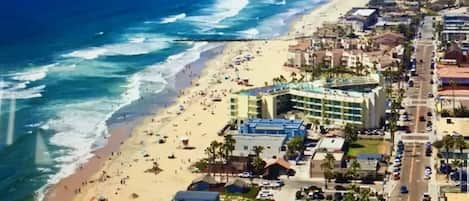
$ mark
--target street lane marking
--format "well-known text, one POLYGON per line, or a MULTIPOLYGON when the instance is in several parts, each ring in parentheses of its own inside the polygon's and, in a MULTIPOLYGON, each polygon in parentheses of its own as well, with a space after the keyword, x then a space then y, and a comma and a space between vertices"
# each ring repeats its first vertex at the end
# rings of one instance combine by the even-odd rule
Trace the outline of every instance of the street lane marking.
MULTIPOLYGON (((410 172, 408 185, 409 183, 409 186, 412 180, 413 174, 414 157, 412 157, 411 161, 410 172)), ((413 148, 412 152, 413 154, 411 155, 415 155, 416 151, 416 146, 414 142, 413 144, 413 148)), ((407 199, 407 201, 410 201, 410 193, 407 199)))

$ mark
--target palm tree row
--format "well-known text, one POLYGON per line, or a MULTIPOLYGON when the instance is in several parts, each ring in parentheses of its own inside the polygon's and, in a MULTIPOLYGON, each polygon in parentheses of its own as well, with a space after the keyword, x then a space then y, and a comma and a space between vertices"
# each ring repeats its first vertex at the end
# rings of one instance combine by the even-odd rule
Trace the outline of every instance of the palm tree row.
MULTIPOLYGON (((449 157, 451 149, 455 149, 459 150, 459 155, 458 160, 463 160, 463 150, 469 148, 469 144, 465 141, 463 136, 455 136, 447 135, 442 138, 442 140, 434 141, 433 146, 439 150, 444 148, 445 153, 446 165, 449 165, 449 157)), ((447 171, 447 179, 449 179, 449 171, 447 171)), ((459 168, 462 168, 462 163, 459 163, 459 168)))
MULTIPOLYGON (((229 163, 231 159, 232 154, 235 148, 235 145, 236 141, 233 137, 232 135, 226 135, 224 138, 224 142, 212 141, 210 144, 204 151, 207 156, 208 161, 209 165, 211 165, 216 164, 217 160, 220 160, 226 162, 224 163, 229 163)), ((208 171, 209 175, 211 171, 209 167, 208 171)))

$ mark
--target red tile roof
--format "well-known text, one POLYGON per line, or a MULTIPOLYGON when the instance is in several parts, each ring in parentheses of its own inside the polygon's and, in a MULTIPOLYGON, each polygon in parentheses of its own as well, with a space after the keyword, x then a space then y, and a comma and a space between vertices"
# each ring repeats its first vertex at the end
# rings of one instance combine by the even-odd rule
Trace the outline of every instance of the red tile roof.
POLYGON ((266 163, 265 168, 267 168, 273 165, 277 164, 285 168, 286 169, 292 169, 290 164, 289 162, 279 158, 280 159, 271 159, 266 163))

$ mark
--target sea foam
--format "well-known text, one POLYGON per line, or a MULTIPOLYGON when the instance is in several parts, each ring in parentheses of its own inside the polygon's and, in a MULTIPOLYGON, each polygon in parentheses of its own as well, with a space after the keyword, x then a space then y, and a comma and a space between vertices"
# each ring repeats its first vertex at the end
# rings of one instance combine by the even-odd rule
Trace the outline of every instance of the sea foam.
POLYGON ((164 18, 159 22, 162 24, 166 24, 175 22, 182 19, 186 18, 186 14, 184 13, 180 13, 182 14, 172 15, 164 18))
POLYGON ((102 46, 96 47, 91 47, 73 51, 69 53, 63 55, 63 57, 70 57, 79 58, 83 59, 88 60, 96 59, 102 56, 129 56, 146 54, 169 47, 169 42, 170 38, 164 36, 153 34, 152 35, 146 34, 137 34, 134 36, 130 36, 126 39, 121 42, 111 44, 107 44, 102 46), (147 37, 144 36, 151 36, 147 37))
POLYGON ((219 24, 224 20, 236 16, 249 4, 249 0, 216 0, 215 4, 210 8, 205 10, 208 15, 194 16, 188 17, 188 19, 196 23, 200 27, 207 31, 214 28, 222 28, 228 25, 219 24))

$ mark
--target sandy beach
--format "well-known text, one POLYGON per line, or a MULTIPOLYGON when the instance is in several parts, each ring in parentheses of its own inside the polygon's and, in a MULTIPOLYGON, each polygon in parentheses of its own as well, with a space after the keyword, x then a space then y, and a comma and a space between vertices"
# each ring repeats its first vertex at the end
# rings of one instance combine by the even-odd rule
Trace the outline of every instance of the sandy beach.
MULTIPOLYGON (((62 201, 73 200, 82 201, 95 200, 101 195, 113 201, 126 201, 136 197, 143 201, 167 201, 179 190, 184 190, 197 175, 189 170, 189 165, 205 156, 204 150, 212 140, 223 140, 217 134, 229 120, 228 110, 229 102, 228 97, 231 91, 236 91, 247 87, 236 84, 236 78, 249 79, 249 83, 255 86, 263 86, 266 82, 271 83, 273 78, 282 74, 289 78, 289 73, 283 70, 283 64, 286 60, 288 46, 294 44, 295 40, 269 40, 270 41, 234 42, 226 45, 222 54, 207 62, 201 75, 193 77, 190 67, 186 68, 183 73, 193 79, 192 86, 180 92, 180 96, 174 104, 158 111, 157 115, 145 118, 141 124, 134 129, 130 137, 124 141, 123 134, 114 136, 109 140, 111 145, 96 153, 96 156, 71 176, 63 180, 48 192, 45 200, 52 201, 62 201), (237 57, 243 57, 249 54, 253 58, 238 65, 230 66, 237 57), (163 171, 157 174, 144 172, 152 167, 155 161, 163 171), (195 149, 183 149, 181 138, 189 138, 189 145, 195 149), (166 139, 164 144, 157 143, 161 139, 166 139), (174 155, 175 159, 169 159, 168 155, 174 155), (212 99, 222 99, 219 102, 212 99)), ((324 22, 333 22, 352 7, 357 6, 364 6, 369 0, 333 0, 294 21, 290 32, 286 37, 309 35, 324 22)))

